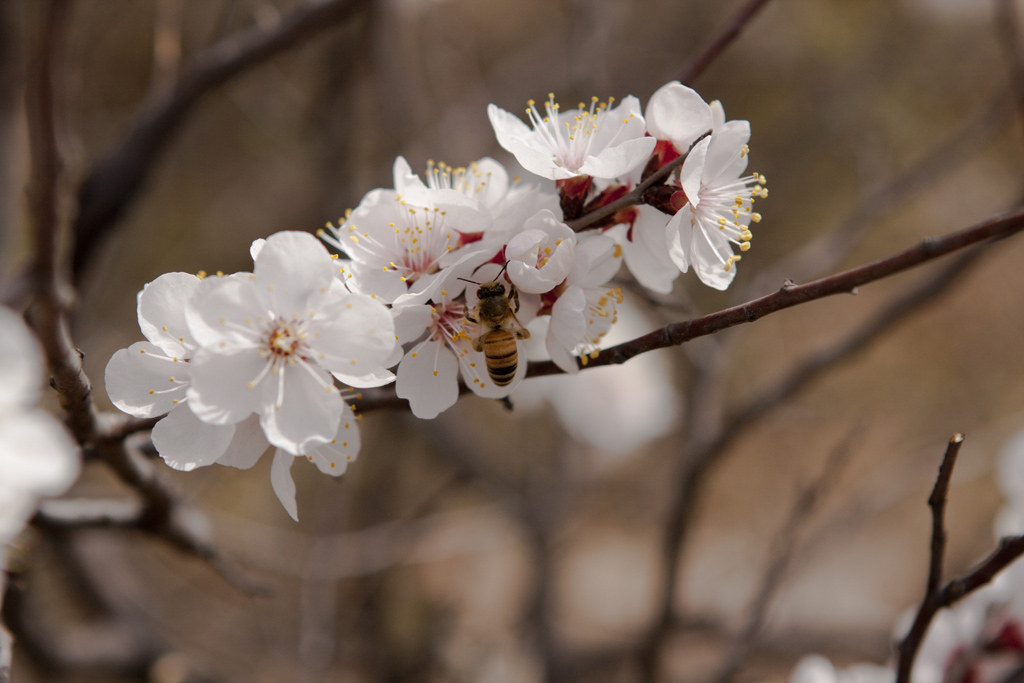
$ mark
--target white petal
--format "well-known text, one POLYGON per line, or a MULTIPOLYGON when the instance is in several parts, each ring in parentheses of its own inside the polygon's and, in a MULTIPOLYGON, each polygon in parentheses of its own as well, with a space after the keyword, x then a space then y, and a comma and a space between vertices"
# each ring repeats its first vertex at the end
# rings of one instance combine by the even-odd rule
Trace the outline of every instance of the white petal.
POLYGON ((296 497, 296 488, 290 472, 291 467, 295 459, 294 456, 278 448, 275 454, 272 465, 271 474, 271 481, 273 490, 284 507, 293 520, 298 521, 296 497))
POLYGON ((154 446, 166 463, 172 468, 187 472, 196 468, 213 464, 222 456, 232 439, 235 431, 235 425, 213 425, 202 422, 193 413, 186 403, 177 407, 155 425, 152 431, 152 438, 154 446))
MULTIPOLYGON (((396 381, 396 375, 390 371, 384 368, 379 368, 374 372, 369 374, 358 376, 353 376, 335 372, 330 373, 337 379, 348 386, 355 388, 371 388, 384 386, 396 381)), ((392 364, 399 362, 402 356, 399 355, 392 364)))
POLYGON ((261 424, 270 443, 295 454, 302 454, 309 445, 329 441, 337 431, 339 421, 343 408, 343 402, 328 372, 309 365, 303 367, 302 360, 283 365, 279 374, 268 377, 262 386, 261 424))
POLYGON ((711 143, 710 138, 706 138, 695 146, 684 161, 680 174, 681 185, 690 203, 695 207, 699 205, 701 184, 705 169, 707 151, 711 143))
POLYGON ((645 113, 647 129, 652 136, 661 140, 670 140, 679 152, 685 152, 697 137, 713 128, 713 110, 698 93, 675 80, 659 88, 650 98, 645 113))
POLYGON ((35 403, 39 395, 43 374, 43 358, 41 348, 21 316, 0 305, 0 386, 0 411, 5 411, 18 406, 27 406, 35 403))
POLYGON ((790 683, 837 683, 837 673, 830 661, 821 655, 809 655, 801 659, 790 677, 790 683))
POLYGON ((454 355, 442 341, 427 341, 417 346, 403 358, 397 369, 396 393, 399 397, 408 400, 413 414, 422 419, 432 419, 456 403, 459 393, 457 377, 458 363, 454 355))
POLYGON ((231 442, 221 457, 216 461, 221 465, 230 466, 240 469, 248 469, 254 465, 270 445, 264 434, 257 415, 253 415, 235 425, 235 431, 231 442))
POLYGON ((726 118, 723 106, 719 100, 715 100, 709 105, 712 113, 712 128, 713 134, 718 132, 722 127, 726 121, 726 118))
POLYGON ((603 285, 617 273, 621 264, 621 250, 616 245, 614 240, 608 236, 589 233, 579 236, 575 249, 573 269, 567 279, 568 283, 588 287, 593 287, 603 285))
POLYGON ((503 165, 489 157, 484 157, 470 165, 467 170, 467 179, 473 189, 475 198, 490 209, 496 207, 507 194, 509 190, 509 175, 503 165))
POLYGON ((705 185, 713 185, 731 181, 739 177, 747 167, 749 156, 745 151, 746 145, 750 138, 750 127, 747 121, 738 120, 727 122, 711 139, 707 154, 702 180, 705 185))
POLYGON ((650 206, 641 206, 632 229, 632 240, 626 239, 626 226, 618 226, 609 231, 622 246, 624 259, 628 269, 641 285, 656 292, 667 294, 671 293, 674 280, 678 277, 680 270, 671 262, 666 245, 666 231, 669 217, 650 206))
POLYGON ((259 298, 253 274, 239 273, 230 276, 205 278, 185 307, 186 320, 193 337, 200 346, 209 346, 224 342, 243 342, 254 343, 258 336, 257 325, 270 315, 266 306, 259 298))
POLYGON ((502 147, 511 152, 510 146, 517 141, 527 138, 532 134, 532 129, 520 119, 507 111, 489 103, 487 112, 498 142, 502 147))
POLYGON ((402 279, 402 272, 394 269, 387 269, 376 263, 362 263, 357 261, 352 263, 351 268, 352 278, 347 282, 357 291, 365 295, 375 296, 385 303, 390 303, 402 295, 408 293, 408 286, 402 279))
POLYGON ((360 447, 360 438, 357 421, 351 409, 346 405, 341 418, 338 431, 333 440, 327 443, 311 446, 306 453, 307 459, 315 464, 321 472, 334 476, 339 476, 344 473, 347 468, 348 463, 355 459, 360 447))
MULTIPOLYGON (((200 349, 189 363, 192 379, 192 383, 188 391, 188 399, 192 410, 202 421, 214 424, 233 424, 242 421, 259 408, 262 396, 262 389, 253 383, 264 370, 267 363, 256 347, 242 347, 226 346, 200 349)), ((268 376, 263 382, 270 382, 274 377, 268 376)))
POLYGON ((0 419, 0 486, 16 490, 34 496, 55 496, 66 490, 77 477, 81 466, 78 446, 71 437, 64 425, 44 411, 31 408, 6 412, 0 419))
POLYGON ((254 266, 255 284, 262 300, 270 301, 272 310, 282 317, 304 317, 310 308, 327 290, 334 277, 334 266, 329 254, 322 242, 309 233, 286 231, 269 236, 254 266))
POLYGON ((725 270, 722 257, 728 258, 732 253, 731 246, 727 239, 717 228, 713 227, 702 229, 699 225, 693 230, 692 257, 699 278, 704 284, 719 290, 726 290, 736 276, 736 264, 732 265, 729 270, 725 270))
POLYGON ((421 189, 426 187, 422 181, 412 170, 410 165, 404 157, 398 156, 393 165, 393 182, 395 190, 400 196, 412 190, 421 189))
POLYGON ((404 344, 418 339, 432 322, 431 306, 424 304, 411 305, 392 308, 397 339, 397 344, 404 344))
POLYGON ((325 368, 353 376, 360 376, 376 372, 391 353, 396 343, 395 325, 391 314, 383 304, 365 295, 353 294, 324 306, 309 324, 310 337, 307 342, 316 355, 316 361, 325 368))
POLYGON ((137 342, 128 348, 117 351, 111 358, 106 367, 105 374, 106 391, 112 402, 118 409, 137 417, 150 417, 165 414, 185 399, 190 377, 190 364, 181 359, 168 358, 160 347, 147 342, 137 342))
POLYGON ((146 285, 138 295, 137 312, 140 327, 142 332, 149 341, 161 348, 168 357, 184 357, 195 348, 196 344, 187 325, 185 315, 185 304, 197 291, 201 282, 200 278, 189 273, 173 272, 164 274, 146 285))
POLYGON ((521 232, 512 237, 507 244, 505 248, 505 255, 507 259, 519 259, 529 254, 535 250, 549 239, 548 233, 543 230, 536 228, 526 228, 521 232))
POLYGON ((684 273, 688 272, 692 259, 692 249, 695 219, 691 205, 687 204, 672 217, 667 224, 665 233, 669 256, 672 261, 679 270, 684 273))
POLYGON ((263 248, 265 246, 266 240, 262 238, 258 238, 251 243, 250 250, 250 255, 254 262, 255 262, 263 248))
POLYGON ((657 143, 656 139, 652 137, 638 137, 605 149, 598 156, 589 156, 580 168, 580 173, 603 179, 613 179, 627 174, 641 165, 649 158, 657 143))

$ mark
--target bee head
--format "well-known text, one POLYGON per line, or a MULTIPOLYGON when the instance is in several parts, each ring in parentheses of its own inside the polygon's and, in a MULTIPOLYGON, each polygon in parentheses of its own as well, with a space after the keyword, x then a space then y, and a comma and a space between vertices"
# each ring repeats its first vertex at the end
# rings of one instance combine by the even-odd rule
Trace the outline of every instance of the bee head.
POLYGON ((480 285, 477 291, 477 296, 480 300, 484 299, 504 296, 506 291, 504 285, 498 281, 492 281, 480 285))

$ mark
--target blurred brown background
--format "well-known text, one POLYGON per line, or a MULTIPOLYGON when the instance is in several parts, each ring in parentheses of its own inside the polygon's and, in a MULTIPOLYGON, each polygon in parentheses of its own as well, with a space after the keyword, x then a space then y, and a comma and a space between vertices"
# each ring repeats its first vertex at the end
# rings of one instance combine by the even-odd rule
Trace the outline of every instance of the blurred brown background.
MULTIPOLYGON (((30 530, 21 541, 34 562, 28 597, 39 642, 16 651, 17 681, 538 681, 586 660, 582 681, 637 681, 641 667, 629 653, 655 619, 663 571, 661 536, 687 431, 681 412, 705 401, 739 405, 810 352, 827 347, 941 264, 865 287, 857 296, 827 299, 774 315, 728 334, 713 396, 688 389, 712 346, 661 353, 679 392, 677 428, 641 447, 619 454, 568 434, 549 411, 505 409, 469 396, 432 423, 395 410, 366 414, 359 460, 338 481, 296 464, 300 523, 290 521, 270 490, 268 457, 246 473, 217 466, 186 474, 162 471, 207 520, 227 562, 272 592, 249 596, 199 561, 132 531, 92 530, 51 537, 30 530)), ((459 165, 488 154, 511 163, 495 141, 484 111, 490 101, 514 112, 552 90, 561 102, 635 94, 643 102, 683 67, 743 3, 645 0, 374 0, 366 12, 239 76, 200 101, 157 161, 143 189, 87 272, 75 318, 75 335, 103 408, 102 371, 112 352, 141 338, 135 316, 135 292, 164 271, 248 270, 250 241, 280 230, 314 230, 376 187, 389 187, 395 154, 422 170, 428 158, 459 165)), ((1024 370, 1021 359, 1024 242, 1015 237, 990 249, 953 287, 752 425, 723 451, 703 479, 681 561, 676 619, 658 659, 663 680, 712 681, 755 596, 798 491, 818 477, 831 453, 846 447, 850 461, 798 531, 786 573, 737 679, 783 681, 800 654, 819 650, 841 662, 888 659, 892 623, 924 590, 929 522, 926 500, 945 442, 955 430, 968 436, 951 492, 948 570, 960 574, 993 545, 990 521, 1002 502, 991 468, 1003 442, 1024 425, 1024 370)), ((997 35, 996 3, 989 0, 773 0, 694 86, 708 100, 721 99, 729 116, 752 122, 752 168, 768 176, 770 197, 731 292, 710 292, 691 273, 678 279, 673 302, 707 313, 736 300, 880 257, 1000 212, 1020 201, 1024 176, 1024 125, 1008 108, 983 116, 1009 90, 1011 64, 997 35), (808 260, 764 283, 754 276, 853 215, 871 218, 843 228, 851 242, 836 262, 808 260), (914 192, 874 193, 937 148, 914 192)), ((58 104, 70 219, 78 184, 96 162, 118 146, 146 94, 169 83, 217 38, 255 25, 272 26, 303 3, 290 0, 75 0, 58 66, 58 104)), ((4 279, 12 279, 26 251, 28 151, 21 100, 0 101, 0 200, 4 279)), ((1 47, 6 73, 20 73, 37 0, 5 1, 1 47)), ((99 465, 88 468, 76 494, 130 495, 99 465)), ((649 327, 686 316, 626 294, 646 309, 649 327)))

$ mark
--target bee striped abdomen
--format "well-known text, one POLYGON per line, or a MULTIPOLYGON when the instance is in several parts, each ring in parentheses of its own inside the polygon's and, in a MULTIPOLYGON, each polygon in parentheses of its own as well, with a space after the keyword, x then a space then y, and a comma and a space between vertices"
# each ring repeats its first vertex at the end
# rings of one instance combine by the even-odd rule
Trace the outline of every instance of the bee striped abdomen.
POLYGON ((506 386, 512 382, 516 373, 518 362, 518 356, 517 347, 514 335, 509 331, 502 329, 495 329, 488 333, 483 340, 483 350, 489 377, 498 386, 506 386))

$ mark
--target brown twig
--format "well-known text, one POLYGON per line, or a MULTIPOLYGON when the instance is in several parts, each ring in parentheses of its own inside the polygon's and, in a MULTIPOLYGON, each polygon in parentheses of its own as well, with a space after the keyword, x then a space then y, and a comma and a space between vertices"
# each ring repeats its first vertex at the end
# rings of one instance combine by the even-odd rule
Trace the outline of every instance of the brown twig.
POLYGON ((679 79, 682 84, 691 85, 738 36, 758 12, 767 4, 769 0, 749 0, 716 37, 702 50, 694 57, 684 69, 679 79))
POLYGON ((1003 93, 971 116, 919 159, 890 180, 866 192, 850 213, 829 232, 814 239, 761 271, 745 286, 737 290, 736 303, 761 295, 777 286, 778 282, 788 278, 797 281, 818 277, 838 266, 875 222, 923 190, 934 187, 938 179, 958 168, 987 144, 1008 119, 1012 109, 1012 98, 1003 93))
POLYGON ((598 208, 566 223, 572 230, 579 232, 614 214, 624 208, 642 203, 645 192, 656 185, 664 182, 675 169, 681 167, 695 146, 703 139, 711 135, 711 131, 707 131, 696 139, 685 153, 665 165, 635 187, 632 191, 616 200, 598 208))
MULTIPOLYGON (((911 248, 880 260, 802 285, 787 282, 775 293, 695 319, 672 324, 633 340, 601 351, 596 358, 588 359, 585 368, 624 363, 639 354, 661 348, 671 347, 739 325, 753 322, 766 315, 814 300, 842 293, 855 293, 858 287, 910 269, 953 252, 988 240, 1005 238, 1024 229, 1024 209, 1018 209, 962 230, 939 237, 928 238, 911 248)), ((531 364, 527 377, 544 376, 563 372, 552 361, 531 364)))
POLYGON ((946 542, 946 536, 944 516, 953 469, 964 439, 962 434, 956 433, 949 441, 937 478, 928 502, 932 512, 932 528, 930 557, 926 593, 910 631, 898 646, 897 683, 908 683, 916 654, 934 615, 941 606, 940 597, 945 590, 940 591, 946 542))
POLYGON ((767 615, 769 605, 783 581, 790 566, 799 533, 821 500, 837 480, 854 449, 854 442, 864 433, 860 424, 854 426, 829 455, 821 474, 800 492, 786 522, 771 544, 771 558, 749 609, 746 622, 733 639, 728 652, 718 673, 710 679, 716 683, 730 683, 750 654, 767 615))
POLYGON ((367 4, 368 0, 316 0, 284 17, 273 29, 252 28, 222 39, 200 56, 169 91, 154 93, 142 106, 132 129, 112 154, 94 166, 82 184, 79 194, 79 212, 73 226, 75 245, 72 268, 75 280, 79 281, 94 252, 123 212, 137 195, 160 153, 197 102, 206 94, 238 75, 346 20, 367 4))
POLYGON ((697 493, 712 466, 735 439, 752 425, 791 398, 820 374, 865 348, 912 312, 947 291, 978 257, 983 249, 975 248, 925 282, 896 297, 867 322, 822 351, 810 355, 794 366, 780 378, 737 407, 727 411, 715 406, 722 401, 717 395, 723 383, 717 368, 724 364, 714 353, 695 364, 688 407, 697 402, 702 413, 688 414, 685 422, 688 439, 680 458, 681 464, 669 511, 663 540, 665 549, 663 565, 667 580, 663 587, 660 613, 638 648, 642 667, 652 673, 647 678, 652 681, 657 653, 675 624, 673 612, 680 560, 696 505, 697 493))

